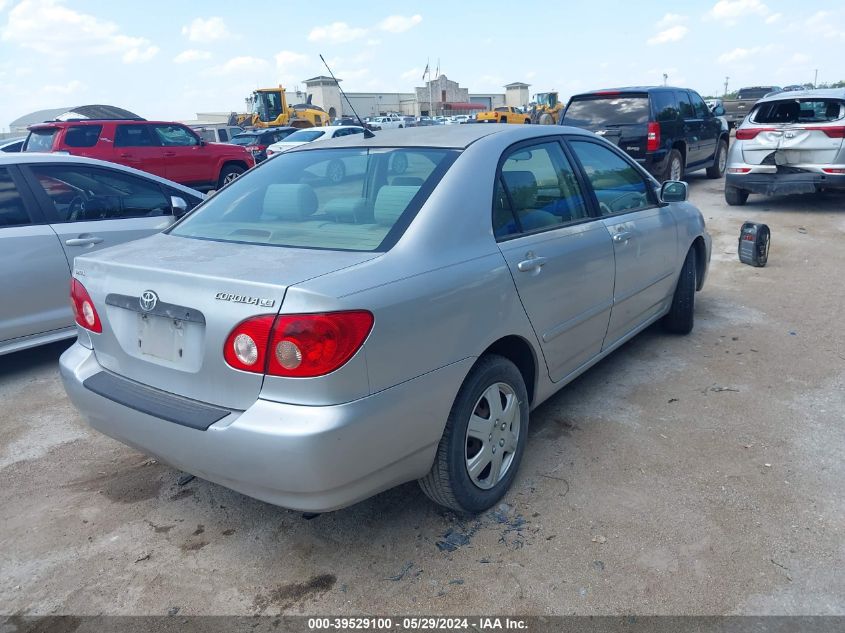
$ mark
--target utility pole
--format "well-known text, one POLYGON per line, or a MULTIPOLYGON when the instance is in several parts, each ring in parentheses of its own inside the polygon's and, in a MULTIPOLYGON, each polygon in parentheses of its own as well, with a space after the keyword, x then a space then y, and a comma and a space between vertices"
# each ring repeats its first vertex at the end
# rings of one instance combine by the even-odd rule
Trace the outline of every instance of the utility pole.
POLYGON ((728 92, 728 86, 729 78, 727 75, 725 78, 724 87, 724 91, 723 96, 726 96, 728 92))
POLYGON ((664 72, 663 75, 663 85, 666 86, 667 84, 668 74, 664 72))
POLYGON ((818 84, 818 69, 815 69, 813 86, 815 89, 818 84))

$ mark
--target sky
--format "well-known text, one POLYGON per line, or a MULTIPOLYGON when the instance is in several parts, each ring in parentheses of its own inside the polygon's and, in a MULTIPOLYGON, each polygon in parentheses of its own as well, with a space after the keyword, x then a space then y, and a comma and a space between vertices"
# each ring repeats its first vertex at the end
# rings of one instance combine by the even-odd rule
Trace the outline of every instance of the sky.
POLYGON ((442 1, 416 2, 321 2, 153 0, 0 0, 0 131, 6 131, 11 121, 34 110, 94 103, 118 105, 149 119, 192 119, 197 112, 244 110, 244 98, 255 88, 283 84, 289 89, 304 88, 302 80, 325 72, 318 55, 323 54, 347 91, 411 91, 419 85, 427 62, 472 92, 504 92, 503 85, 517 80, 531 84, 531 93, 558 90, 563 99, 576 92, 606 87, 662 83, 665 72, 670 84, 694 88, 704 96, 722 93, 727 75, 730 90, 746 85, 783 85, 812 82, 817 68, 819 82, 845 79, 845 3, 840 0, 676 0, 672 2, 599 0, 591 2, 442 1))

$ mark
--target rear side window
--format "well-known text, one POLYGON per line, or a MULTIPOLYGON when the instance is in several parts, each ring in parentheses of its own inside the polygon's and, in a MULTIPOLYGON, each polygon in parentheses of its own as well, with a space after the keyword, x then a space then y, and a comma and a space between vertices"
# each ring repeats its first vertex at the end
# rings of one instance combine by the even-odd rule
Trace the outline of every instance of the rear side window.
POLYGON ((674 91, 665 90, 667 91, 657 91, 652 94, 652 102, 656 120, 661 122, 670 121, 676 121, 679 117, 679 113, 674 91))
POLYGON ((172 229, 171 234, 186 237, 277 246, 359 251, 387 250, 402 234, 427 195, 457 155, 455 151, 424 148, 382 149, 345 148, 341 149, 290 152, 280 154, 260 169, 249 172, 216 194, 194 213, 172 229))
POLYGON ((159 146, 159 144, 153 136, 151 132, 150 126, 133 124, 134 125, 118 125, 115 132, 114 146, 119 147, 148 147, 159 146))
POLYGON ((640 96, 593 97, 572 101, 566 111, 563 124, 589 128, 608 125, 643 124, 649 121, 649 98, 645 95, 640 96))
POLYGON ((593 142, 572 140, 570 144, 582 165, 585 173, 595 193, 602 216, 643 209, 652 205, 646 181, 634 166, 610 149, 593 142))
POLYGON ((81 148, 92 147, 97 143, 102 129, 102 125, 86 125, 84 126, 71 126, 66 129, 64 139, 64 144, 69 147, 81 148))
POLYGON ((53 142, 58 128, 43 128, 37 129, 31 131, 25 143, 24 152, 51 152, 53 147, 53 142))
POLYGON ((172 214, 169 201, 158 184, 138 177, 106 169, 74 165, 31 165, 30 169, 52 203, 60 221, 67 222, 161 216, 172 214))
POLYGON ((22 199, 7 168, 0 167, 0 228, 6 227, 26 225, 30 224, 30 219, 26 210, 22 199))
POLYGON ((844 117, 843 108, 845 102, 833 99, 793 99, 789 100, 767 102, 759 105, 752 116, 752 121, 756 123, 821 123, 838 120, 844 117))
POLYGON ((510 153, 503 162, 494 200, 493 220, 494 236, 502 238, 524 232, 532 232, 553 228, 588 218, 587 208, 572 168, 558 143, 553 142, 518 148, 510 153))

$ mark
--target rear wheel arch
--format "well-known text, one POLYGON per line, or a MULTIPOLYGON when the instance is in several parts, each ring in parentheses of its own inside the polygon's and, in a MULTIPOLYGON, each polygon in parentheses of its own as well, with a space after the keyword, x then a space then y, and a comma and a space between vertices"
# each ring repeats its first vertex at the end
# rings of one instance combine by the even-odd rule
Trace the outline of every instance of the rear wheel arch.
POLYGON ((485 349, 480 358, 490 354, 501 356, 511 361, 521 373, 528 395, 530 406, 534 401, 538 371, 538 360, 532 345, 525 339, 516 335, 508 335, 497 340, 485 349))

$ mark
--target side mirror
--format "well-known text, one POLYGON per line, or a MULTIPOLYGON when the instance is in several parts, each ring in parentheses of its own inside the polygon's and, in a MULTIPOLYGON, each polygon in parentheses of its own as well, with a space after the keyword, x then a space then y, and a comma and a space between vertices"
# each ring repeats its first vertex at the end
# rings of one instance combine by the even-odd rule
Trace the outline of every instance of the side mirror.
POLYGON ((679 202, 685 202, 688 198, 688 186, 686 182, 669 180, 664 182, 661 187, 660 194, 661 201, 666 203, 679 202))
POLYGON ((188 210, 188 203, 181 197, 175 195, 170 197, 171 207, 173 214, 176 218, 180 218, 186 214, 188 210))

